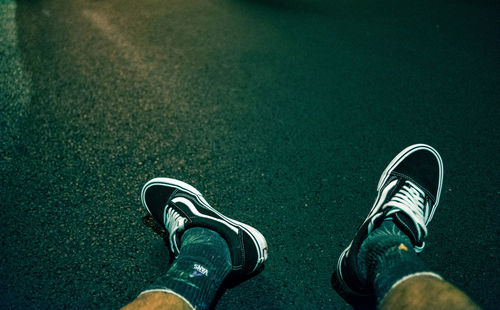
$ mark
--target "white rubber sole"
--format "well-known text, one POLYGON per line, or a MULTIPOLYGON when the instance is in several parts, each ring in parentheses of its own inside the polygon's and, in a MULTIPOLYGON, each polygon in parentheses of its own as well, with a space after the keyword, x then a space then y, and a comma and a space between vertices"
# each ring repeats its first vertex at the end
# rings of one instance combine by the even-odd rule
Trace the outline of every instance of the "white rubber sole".
POLYGON ((226 221, 232 225, 244 230, 250 235, 258 251, 258 256, 257 263, 252 272, 256 270, 268 257, 268 249, 267 242, 262 234, 258 230, 251 226, 227 217, 209 205, 200 192, 192 186, 184 182, 175 179, 159 177, 160 178, 155 178, 147 182, 143 187, 141 193, 141 201, 143 205, 151 215, 150 211, 147 207, 145 200, 145 194, 148 188, 154 185, 160 185, 173 187, 193 195, 202 206, 215 213, 226 221))

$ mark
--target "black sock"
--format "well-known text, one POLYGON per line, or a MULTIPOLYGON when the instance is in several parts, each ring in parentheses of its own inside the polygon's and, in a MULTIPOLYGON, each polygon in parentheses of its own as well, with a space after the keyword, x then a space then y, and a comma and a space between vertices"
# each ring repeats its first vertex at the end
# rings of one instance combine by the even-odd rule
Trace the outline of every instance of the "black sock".
POLYGON ((371 232, 361 246, 358 257, 358 273, 362 279, 364 279, 368 285, 372 285, 378 302, 382 300, 392 287, 401 280, 409 276, 424 273, 435 276, 437 275, 429 271, 417 255, 408 236, 403 233, 390 219, 383 221, 381 226, 371 232))
POLYGON ((209 307, 213 300, 221 284, 232 269, 232 264, 229 249, 225 240, 216 232, 208 229, 196 227, 189 229, 182 235, 181 246, 179 255, 165 275, 159 278, 147 289, 143 293, 155 291, 160 291, 169 292, 179 296, 189 303, 194 309, 205 309, 209 307))

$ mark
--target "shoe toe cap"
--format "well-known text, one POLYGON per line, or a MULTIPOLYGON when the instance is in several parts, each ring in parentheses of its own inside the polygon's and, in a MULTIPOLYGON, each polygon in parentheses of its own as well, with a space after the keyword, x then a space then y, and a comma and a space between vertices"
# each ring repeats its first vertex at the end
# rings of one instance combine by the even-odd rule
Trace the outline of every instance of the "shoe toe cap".
POLYGON ((159 223, 163 223, 163 215, 164 209, 167 204, 170 200, 176 188, 166 186, 158 185, 153 184, 144 189, 142 195, 142 202, 146 208, 150 213, 159 223))
POLYGON ((438 192, 440 188, 442 179, 442 163, 439 155, 426 148, 417 150, 410 154, 398 165, 394 168, 393 173, 406 176, 418 184, 435 197, 438 196, 438 192))

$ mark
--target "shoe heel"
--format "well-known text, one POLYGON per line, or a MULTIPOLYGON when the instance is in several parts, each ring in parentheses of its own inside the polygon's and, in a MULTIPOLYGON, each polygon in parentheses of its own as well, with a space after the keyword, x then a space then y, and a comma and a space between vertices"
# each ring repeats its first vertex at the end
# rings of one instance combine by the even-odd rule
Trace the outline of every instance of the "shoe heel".
POLYGON ((347 284, 343 278, 342 273, 342 266, 344 261, 344 257, 348 251, 349 247, 344 250, 340 256, 335 270, 331 278, 331 282, 332 286, 339 296, 340 296, 355 309, 376 309, 376 299, 374 295, 366 295, 360 294, 352 290, 347 284))

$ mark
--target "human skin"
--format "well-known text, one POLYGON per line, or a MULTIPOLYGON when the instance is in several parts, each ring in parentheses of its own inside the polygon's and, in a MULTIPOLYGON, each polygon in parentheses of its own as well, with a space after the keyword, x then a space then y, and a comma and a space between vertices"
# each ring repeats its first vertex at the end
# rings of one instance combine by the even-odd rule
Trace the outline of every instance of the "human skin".
POLYGON ((402 310, 411 309, 415 310, 424 309, 443 309, 466 310, 476 310, 481 308, 476 304, 465 294, 460 290, 448 282, 436 277, 422 275, 409 278, 390 290, 379 305, 379 309, 384 310, 391 310, 398 309, 402 310))
POLYGON ((140 295, 133 301, 121 309, 124 310, 158 310, 162 309, 177 310, 192 310, 192 308, 182 299, 176 295, 170 293, 160 292, 148 292, 140 295))
MULTIPOLYGON (((409 278, 391 289, 379 305, 379 309, 384 310, 396 310, 443 309, 466 310, 475 310, 482 309, 460 290, 448 282, 436 277, 422 275, 409 278)), ((142 294, 129 304, 122 308, 122 310, 157 310, 161 309, 178 310, 192 310, 192 308, 182 299, 176 295, 163 292, 151 292, 142 294)))

